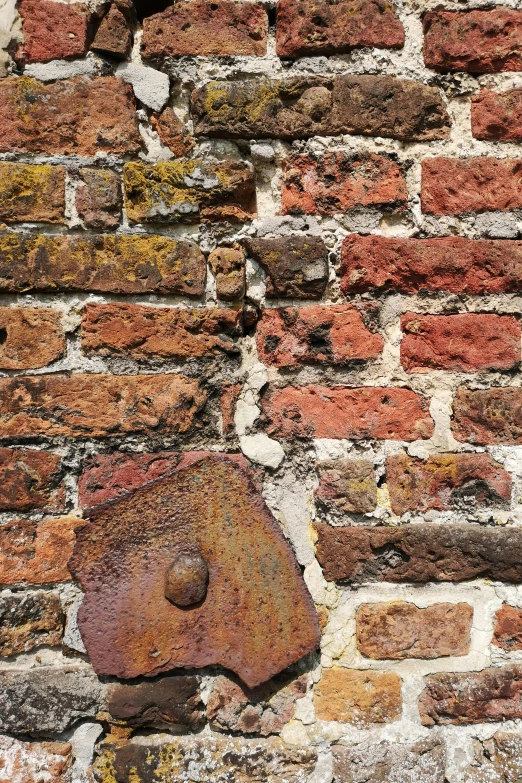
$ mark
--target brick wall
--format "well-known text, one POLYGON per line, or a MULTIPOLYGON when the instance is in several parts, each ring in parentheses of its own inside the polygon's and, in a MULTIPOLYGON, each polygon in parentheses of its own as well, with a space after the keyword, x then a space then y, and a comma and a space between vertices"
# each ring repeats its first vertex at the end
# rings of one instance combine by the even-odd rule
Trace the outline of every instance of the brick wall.
MULTIPOLYGON (((0 474, 0 783, 122 783, 259 781, 277 783, 516 783, 522 776, 522 386, 520 377, 522 295, 522 2, 383 0, 187 0, 182 2, 0 0, 0 474), (150 679, 97 675, 77 624, 82 598, 75 541, 89 539, 91 507, 124 498, 162 477, 179 475, 210 453, 228 455, 235 469, 252 479, 251 509, 259 508, 260 494, 283 532, 314 602, 321 631, 321 646, 254 689, 220 665, 149 668, 150 679)), ((278 592, 267 594, 263 612, 272 617, 278 592)), ((287 627, 265 642, 267 654, 287 627)))

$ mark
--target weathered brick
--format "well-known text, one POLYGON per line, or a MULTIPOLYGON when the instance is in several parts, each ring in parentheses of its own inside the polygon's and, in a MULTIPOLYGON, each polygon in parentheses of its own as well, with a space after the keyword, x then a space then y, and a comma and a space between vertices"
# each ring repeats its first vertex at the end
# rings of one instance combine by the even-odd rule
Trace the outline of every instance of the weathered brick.
POLYGON ((469 765, 461 771, 462 783, 516 783, 522 776, 522 736, 519 732, 497 731, 491 738, 473 741, 473 756, 469 765))
POLYGON ((522 443, 522 389, 518 387, 495 387, 483 390, 471 390, 461 387, 456 392, 453 402, 453 414, 452 431, 454 436, 457 440, 479 444, 493 444, 516 445, 522 443))
POLYGON ((476 95, 472 97, 471 108, 472 134, 475 138, 484 140, 522 142, 522 89, 516 88, 501 93, 491 90, 482 90, 476 95))
POLYGON ((61 323, 61 315, 58 311, 47 308, 15 307, 0 307, 0 369, 9 370, 35 369, 42 367, 62 357, 65 352, 66 343, 61 323))
POLYGON ((500 610, 496 611, 495 618, 494 634, 492 642, 494 645, 508 651, 518 650, 522 649, 522 608, 511 606, 507 604, 503 604, 500 610))
POLYGON ((238 244, 231 247, 219 247, 210 253, 208 260, 216 281, 216 293, 218 300, 233 301, 243 297, 245 290, 245 254, 243 249, 238 244))
POLYGON ((122 9, 118 7, 118 3, 113 3, 99 25, 91 45, 91 49, 102 53, 117 59, 126 59, 130 53, 132 45, 132 33, 130 23, 129 14, 126 15, 122 9))
POLYGON ((0 448, 0 511, 30 511, 36 509, 52 512, 59 512, 64 510, 65 500, 65 487, 60 475, 60 456, 48 452, 31 449, 0 448))
POLYGON ((402 706, 400 677, 395 672, 382 672, 348 669, 336 667, 329 669, 323 669, 321 679, 314 689, 314 701, 317 720, 351 723, 360 728, 377 723, 388 723, 400 717, 402 706))
POLYGON ((6 292, 45 291, 72 291, 77 290, 126 294, 152 293, 179 294, 191 297, 200 297, 204 292, 206 272, 205 259, 196 244, 163 236, 143 235, 102 235, 95 237, 79 237, 9 234, 0 235, 0 290, 6 292))
POLYGON ((215 163, 198 160, 159 163, 154 165, 139 163, 127 163, 124 167, 124 189, 127 214, 131 222, 159 223, 172 222, 192 222, 200 220, 248 220, 255 215, 255 185, 253 172, 247 163, 226 161, 215 163))
POLYGON ((0 783, 42 783, 46 778, 54 783, 70 783, 70 772, 72 764, 71 745, 65 742, 24 742, 14 738, 4 736, 0 738, 0 783))
POLYGON ((334 527, 324 524, 315 524, 318 535, 317 555, 326 579, 357 583, 378 581, 423 583, 433 581, 450 581, 457 582, 479 578, 518 583, 522 578, 522 530, 515 528, 493 528, 462 524, 440 525, 435 524, 409 525, 394 527, 334 527))
POLYGON ((409 312, 401 316, 401 327, 403 334, 400 349, 402 366, 409 372, 419 372, 426 373, 433 369, 440 369, 458 372, 476 372, 482 370, 500 371, 513 369, 521 360, 521 326, 515 317, 490 314, 425 315, 409 312))
POLYGON ((166 107, 161 114, 153 114, 151 117, 151 124, 158 134, 162 142, 173 152, 176 157, 185 157, 195 145, 196 142, 185 126, 170 107, 166 107))
POLYGON ((118 682, 109 684, 105 691, 103 709, 111 723, 133 728, 147 727, 178 732, 197 729, 204 721, 204 713, 198 679, 193 676, 165 676, 152 681, 129 684, 118 682))
POLYGON ((350 235, 343 241, 341 272, 342 278, 341 287, 344 294, 367 291, 374 289, 388 289, 408 293, 423 291, 443 291, 472 294, 517 292, 522 274, 522 243, 517 241, 491 240, 472 240, 461 237, 443 237, 432 239, 398 238, 375 236, 350 235))
POLYGON ((243 387, 241 383, 225 383, 221 385, 220 405, 222 434, 225 436, 234 435, 235 429, 235 413, 237 402, 243 387))
POLYGON ((398 660, 411 658, 430 659, 447 656, 460 656, 468 654, 470 646, 470 634, 473 616, 473 608, 465 603, 454 604, 444 603, 434 604, 425 608, 419 608, 415 604, 402 601, 392 601, 387 603, 377 604, 362 604, 357 611, 356 620, 356 636, 358 650, 366 657, 381 660, 389 659, 398 660))
POLYGON ((352 208, 364 206, 390 211, 403 210, 408 197, 406 183, 399 165, 389 158, 372 153, 362 153, 350 154, 342 152, 328 152, 318 156, 303 154, 293 154, 283 160, 282 214, 329 214, 343 213, 352 208))
POLYGON ((48 0, 22 0, 18 8, 22 19, 23 44, 18 47, 16 59, 22 63, 47 62, 57 59, 65 59, 82 57, 86 54, 89 44, 91 15, 87 7, 79 3, 65 4, 48 0))
POLYGON ((522 166, 522 159, 507 158, 501 159, 486 157, 456 158, 446 158, 441 157, 422 160, 422 169, 421 205, 424 212, 439 215, 453 214, 457 215, 466 212, 502 211, 518 209, 522 206, 522 189, 520 185, 522 166))
POLYGON ((28 592, 0 594, 0 656, 7 657, 27 652, 42 645, 51 646, 60 645, 63 633, 64 617, 58 593, 39 591, 28 592))
MULTIPOLYGON (((7 152, 94 155, 98 152, 117 154, 133 154, 139 152, 142 146, 132 89, 120 79, 110 76, 92 78, 80 77, 60 80, 44 84, 33 78, 23 76, 0 79, 0 102, 2 106, 0 117, 0 152, 7 152)), ((54 2, 51 4, 62 8, 72 7, 54 2)))
POLYGON ((333 763, 333 783, 381 783, 394 783, 409 780, 419 783, 445 783, 446 749, 443 740, 438 737, 430 737, 409 745, 383 742, 373 745, 363 742, 352 747, 339 744, 332 745, 333 763))
POLYGON ((0 162, 0 219, 8 223, 28 222, 63 223, 65 219, 65 170, 63 166, 54 166, 45 164, 39 165, 5 162, 0 162))
POLYGON ((320 299, 326 289, 328 278, 328 250, 323 240, 319 237, 310 237, 292 236, 292 237, 269 239, 250 239, 245 242, 249 254, 262 266, 266 273, 266 298, 320 299))
POLYGON ((272 390, 264 399, 263 408, 269 423, 268 432, 278 437, 337 438, 360 439, 373 438, 411 441, 420 438, 429 438, 433 431, 433 423, 429 415, 427 401, 409 389, 401 388, 363 387, 357 388, 310 385, 301 387, 288 387, 272 390))
POLYGON ((264 7, 260 4, 248 2, 234 2, 230 0, 216 0, 212 4, 201 0, 192 0, 185 3, 176 3, 164 11, 145 18, 143 26, 142 53, 143 57, 161 60, 171 56, 223 56, 238 55, 261 56, 266 53, 268 27, 268 19, 264 7))
POLYGON ((438 9, 426 13, 423 19, 424 41, 423 55, 426 66, 441 71, 465 71, 473 73, 488 73, 500 71, 522 71, 522 11, 500 6, 495 8, 452 11, 438 9))
POLYGON ((345 53, 358 47, 401 48, 404 44, 404 30, 392 4, 384 0, 342 0, 336 3, 329 0, 278 0, 277 7, 276 46, 278 56, 291 58, 323 54, 327 55, 345 53))
POLYGON ((522 665, 512 665, 503 667, 483 669, 482 671, 464 673, 442 672, 425 676, 425 688, 419 699, 419 710, 422 724, 428 726, 436 724, 469 724, 520 719, 522 715, 522 665))
POLYGON ((103 355, 131 357, 137 359, 157 358, 170 359, 181 359, 216 355, 222 352, 232 354, 240 352, 235 338, 242 334, 242 311, 222 308, 201 308, 195 309, 150 307, 138 305, 113 303, 109 304, 87 304, 82 319, 81 341, 83 349, 88 353, 97 353, 103 355))
POLYGON ((445 510, 453 508, 461 509, 478 506, 506 507, 510 503, 512 486, 511 475, 486 453, 462 453, 454 454, 433 455, 424 461, 404 454, 391 456, 386 459, 386 479, 393 512, 399 515, 410 511, 422 513, 430 509, 445 510))
POLYGON ((322 363, 336 365, 344 365, 356 360, 365 360, 378 357, 383 349, 383 337, 369 331, 365 325, 360 312, 351 305, 315 305, 301 308, 291 307, 265 310, 257 328, 256 336, 258 351, 261 359, 265 364, 286 367, 312 363, 322 363))
MULTIPOLYGON (((194 91, 191 97, 191 111, 196 120, 195 133, 228 138, 304 138, 315 135, 328 136, 351 133, 409 140, 429 140, 446 138, 449 131, 449 118, 438 90, 414 81, 400 80, 394 77, 365 75, 357 76, 348 75, 331 78, 311 77, 297 77, 281 80, 258 79, 241 82, 210 82, 194 91)), ((340 3, 331 8, 340 8, 340 3)))
POLYGON ((197 382, 178 374, 127 376, 84 374, 66 375, 65 374, 0 379, 0 439, 13 438, 25 439, 37 436, 108 437, 133 433, 152 433, 156 431, 185 434, 197 426, 196 417, 206 403, 206 394, 197 382))
POLYGON ((72 581, 67 564, 74 547, 76 528, 83 524, 83 520, 73 517, 66 517, 55 519, 49 518, 40 522, 20 519, 0 525, 0 585, 10 585, 19 583, 44 584, 72 581))
POLYGON ((317 464, 317 471, 319 475, 319 484, 314 493, 315 499, 330 509, 344 513, 367 513, 372 511, 376 508, 377 500, 377 486, 373 464, 365 460, 349 459, 335 459, 321 462, 317 464))
POLYGON ((99 229, 114 228, 119 224, 123 200, 120 176, 110 169, 81 168, 79 172, 79 179, 76 195, 76 208, 79 216, 83 221, 86 227, 99 229))

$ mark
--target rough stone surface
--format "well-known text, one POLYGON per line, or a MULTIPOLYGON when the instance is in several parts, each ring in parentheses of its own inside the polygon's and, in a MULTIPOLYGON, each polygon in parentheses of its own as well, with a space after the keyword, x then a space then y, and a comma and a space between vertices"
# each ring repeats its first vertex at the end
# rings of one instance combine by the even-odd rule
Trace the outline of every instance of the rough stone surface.
POLYGON ((142 57, 162 60, 170 56, 207 56, 216 55, 225 56, 236 55, 261 56, 266 53, 268 22, 266 11, 262 5, 251 2, 234 2, 230 0, 216 0, 211 4, 201 0, 192 0, 186 3, 177 2, 163 12, 147 17, 144 21, 142 45, 142 57))
POLYGON ((278 56, 290 58, 344 53, 359 47, 400 48, 404 43, 404 30, 392 4, 384 0, 343 0, 337 3, 326 0, 279 0, 277 5, 276 47, 278 56))
POLYGON ((233 301, 241 298, 245 292, 245 254, 243 249, 238 245, 230 247, 219 247, 210 253, 208 260, 211 269, 216 279, 216 292, 218 300, 229 301, 233 301))
POLYGON ((361 527, 335 527, 316 523, 315 527, 318 535, 317 556, 326 579, 357 583, 379 581, 419 583, 445 581, 457 582, 480 578, 509 582, 519 582, 522 578, 522 531, 517 528, 495 528, 461 524, 441 525, 431 524, 365 528, 361 527))
POLYGON ((453 414, 452 431, 455 438, 460 441, 466 441, 476 444, 522 444, 522 389, 518 387, 495 387, 484 390, 469 390, 461 386, 456 392, 453 402, 453 414))
POLYGON ((197 678, 193 676, 168 676, 149 681, 132 684, 112 683, 107 686, 104 697, 105 701, 104 710, 108 715, 111 722, 134 728, 143 727, 174 731, 196 730, 204 720, 204 712, 197 678))
POLYGON ((373 464, 366 460, 358 459, 337 459, 320 462, 317 466, 319 477, 319 485, 314 493, 315 499, 328 508, 343 513, 367 513, 372 511, 376 508, 377 500, 377 487, 373 464))
POLYGON ((90 14, 85 6, 79 3, 67 4, 52 2, 48 0, 22 0, 18 8, 22 19, 23 44, 19 47, 16 58, 23 63, 46 62, 54 60, 83 57, 88 49, 90 33, 90 14))
POLYGON ((257 261, 266 272, 266 294, 268 298, 319 299, 325 291, 328 280, 328 252, 323 240, 317 237, 299 237, 268 239, 248 239, 246 245, 249 255, 257 261))
POLYGON ((333 783, 370 783, 432 783, 445 783, 446 749, 441 738, 427 738, 409 745, 384 742, 369 748, 363 743, 354 747, 337 745, 332 748, 333 758, 333 783))
POLYGON ((516 783, 522 775, 522 734, 502 730, 497 732, 490 738, 481 741, 474 740, 474 757, 468 767, 463 771, 462 778, 463 783, 516 783))
POLYGON ((408 197, 405 179, 398 164, 389 158, 372 153, 362 153, 350 154, 342 152, 328 152, 318 156, 293 154, 284 159, 282 165, 283 177, 282 200, 282 214, 316 214, 329 215, 345 212, 350 209, 358 207, 373 207, 390 211, 402 210, 408 197))
POLYGON ((181 435, 188 433, 195 427, 197 415, 205 405, 206 394, 197 382, 178 374, 129 376, 85 374, 62 375, 64 374, 0 379, 0 439, 13 438, 25 439, 37 436, 110 437, 125 434, 153 432, 158 429, 181 435))
POLYGON ((170 107, 167 106, 160 114, 156 113, 151 116, 151 124, 158 134, 163 144, 165 145, 174 153, 175 157, 183 157, 187 155, 195 145, 195 141, 185 126, 170 107))
POLYGON ((317 718, 324 721, 337 721, 353 724, 361 728, 377 723, 387 723, 399 718, 402 708, 401 681, 397 673, 347 669, 335 667, 331 669, 324 669, 319 682, 314 689, 314 701, 317 718))
POLYGON ((77 186, 76 199, 76 208, 79 215, 86 227, 96 229, 115 228, 119 224, 123 200, 121 182, 119 175, 111 169, 102 169, 82 168, 79 172, 80 179, 77 186))
POLYGON ((471 108, 472 131, 474 138, 495 141, 507 141, 518 142, 522 141, 522 89, 516 88, 502 92, 497 92, 493 90, 482 90, 472 99, 471 108))
POLYGON ((481 506, 492 507, 507 506, 511 500, 512 482, 510 474, 505 471, 501 465, 485 453, 452 454, 434 455, 424 461, 402 454, 388 457, 386 461, 386 479, 393 512, 399 515, 409 511, 424 512, 430 509, 445 510, 481 506))
POLYGON ((128 19, 125 15, 117 6, 117 4, 112 4, 109 9, 98 28, 93 41, 91 45, 91 49, 117 59, 124 59, 129 55, 132 44, 132 32, 128 19))
MULTIPOLYGON (((131 86, 116 77, 108 76, 91 78, 83 76, 55 81, 45 84, 33 78, 23 76, 18 78, 10 77, 0 80, 0 102, 3 108, 0 117, 0 151, 5 152, 94 155, 98 152, 117 154, 136 154, 141 148, 141 141, 131 86)), ((71 6, 50 2, 44 5, 57 5, 62 8, 71 6)))
POLYGON ((72 581, 67 564, 73 550, 76 529, 83 524, 83 520, 73 517, 66 517, 55 519, 45 519, 40 522, 24 519, 4 523, 0 528, 0 585, 12 585, 17 583, 44 584, 72 581))
POLYGON ((493 641, 494 645, 508 651, 517 650, 522 649, 522 609, 504 603, 500 610, 495 613, 495 623, 493 641))
POLYGON ((473 616, 473 609, 469 604, 463 603, 458 604, 440 603, 424 608, 418 608, 415 604, 402 601, 393 601, 388 603, 378 604, 362 604, 357 611, 356 624, 357 645, 360 652, 367 658, 400 660, 410 658, 430 659, 446 656, 457 656, 468 655, 470 648, 470 634, 473 616))
POLYGON ((329 306, 315 305, 301 308, 291 307, 265 310, 256 330, 256 336, 259 355, 264 364, 285 367, 311 363, 321 363, 337 365, 344 365, 357 360, 362 361, 378 357, 383 349, 383 341, 380 335, 374 334, 368 330, 359 311, 350 305, 337 305, 329 306))
POLYGON ((500 71, 518 71, 522 69, 522 35, 521 31, 522 11, 500 6, 495 8, 452 11, 437 9, 426 13, 423 19, 424 41, 423 55, 426 66, 442 71, 467 71, 473 73, 488 73, 500 71))
POLYGON ((63 166, 39 165, 5 162, 0 162, 0 219, 7 223, 38 222, 55 224, 64 222, 65 198, 65 170, 63 166))
POLYGON ((522 270, 522 244, 517 241, 491 240, 472 240, 462 237, 442 237, 426 239, 350 235, 342 242, 341 287, 344 294, 381 289, 395 290, 405 293, 415 293, 421 291, 445 291, 455 293, 480 294, 517 291, 522 270))
POLYGON ((169 99, 170 91, 170 81, 168 75, 154 68, 151 68, 138 63, 132 63, 124 62, 119 65, 116 72, 116 75, 132 85, 134 94, 138 100, 155 111, 161 111, 169 99))
POLYGON ((309 386, 274 389, 264 398, 263 405, 269 434, 287 438, 301 437, 310 438, 344 438, 355 439, 376 438, 408 441, 430 437, 433 431, 433 423, 428 413, 426 401, 410 389, 396 388, 365 387, 355 388, 311 385, 309 386))
POLYGON ((41 368, 60 358, 64 355, 66 346, 64 334, 61 325, 61 313, 49 308, 14 307, 0 307, 0 370, 20 370, 41 368))
POLYGON ((51 512, 59 512, 64 510, 65 502, 65 489, 60 473, 60 467, 61 459, 59 455, 34 449, 22 449, 0 448, 0 511, 30 511, 36 509, 51 512))
POLYGON ((71 744, 64 742, 24 742, 14 738, 3 736, 0 740, 0 783, 61 783, 69 783, 72 762, 71 753, 71 744))
POLYGON ((50 646, 60 645, 63 633, 64 617, 58 593, 39 591, 8 594, 0 593, 0 655, 6 657, 29 651, 43 645, 50 646))

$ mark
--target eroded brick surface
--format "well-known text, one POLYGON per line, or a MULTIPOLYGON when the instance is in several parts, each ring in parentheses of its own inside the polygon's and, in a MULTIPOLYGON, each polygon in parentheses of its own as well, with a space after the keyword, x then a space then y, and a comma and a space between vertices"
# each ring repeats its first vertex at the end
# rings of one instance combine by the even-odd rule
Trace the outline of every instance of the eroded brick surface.
POLYGON ((499 444, 514 445, 522 443, 522 389, 515 387, 494 387, 484 390, 469 390, 461 386, 456 392, 453 403, 453 415, 452 430, 456 439, 460 441, 466 441, 476 444, 499 444))
POLYGON ((0 738, 0 783, 40 783, 47 778, 56 783, 69 783, 72 764, 71 745, 66 742, 24 742, 15 738, 4 736, 0 738))
POLYGON ((170 107, 166 107, 161 113, 152 115, 151 119, 151 123, 158 134, 163 144, 167 146, 174 154, 177 157, 183 157, 188 154, 195 145, 195 141, 185 126, 170 107))
POLYGON ((0 511, 30 511, 36 509, 52 512, 59 512, 64 510, 65 504, 65 488, 61 475, 60 467, 61 459, 59 455, 35 449, 0 448, 0 511))
POLYGON ((348 780, 354 783, 390 783, 410 778, 418 783, 444 783, 446 764, 446 747, 440 738, 428 738, 409 745, 405 744, 383 742, 368 748, 364 742, 353 747, 337 744, 332 748, 333 758, 334 783, 343 783, 348 780))
POLYGON ((314 702, 318 720, 348 722, 360 728, 373 724, 388 723, 399 718, 402 708, 401 681, 397 673, 365 670, 357 670, 335 667, 331 669, 323 669, 321 679, 314 689, 314 702))
POLYGON ((33 520, 21 519, 3 524, 0 529, 0 585, 10 585, 18 583, 41 584, 64 582, 71 581, 71 575, 68 569, 68 562, 73 550, 77 528, 83 524, 82 520, 75 517, 64 517, 55 519, 49 518, 38 522, 33 520))
POLYGON ((373 464, 367 460, 347 459, 337 459, 320 462, 317 466, 319 477, 319 485, 314 493, 315 497, 320 503, 329 508, 340 512, 357 513, 365 513, 373 511, 377 504, 377 486, 373 464))
POLYGON ((322 239, 315 237, 291 237, 293 238, 261 239, 247 240, 246 245, 249 254, 262 266, 266 273, 266 294, 268 298, 319 299, 324 292, 328 281, 328 251, 322 239))
POLYGON ((501 92, 490 90, 482 90, 473 98, 471 106, 471 115, 473 136, 477 139, 520 142, 522 138, 522 90, 517 88, 501 92))
POLYGON ((205 719, 198 678, 191 676, 170 676, 132 684, 115 682, 108 685, 105 691, 103 710, 108 716, 109 720, 117 725, 135 728, 143 727, 180 732, 197 729, 205 719))
POLYGON ((17 59, 29 63, 81 57, 85 55, 88 47, 90 34, 90 14, 87 7, 79 3, 69 4, 56 3, 49 0, 22 0, 19 7, 22 23, 23 42, 17 53, 17 59))
POLYGON ((50 308, 12 307, 0 307, 0 370, 21 370, 41 368, 60 358, 64 355, 66 347, 65 338, 61 324, 61 313, 50 308))
POLYGON ((237 245, 233 247, 219 247, 210 253, 208 260, 213 273, 216 279, 216 293, 218 299, 226 301, 233 301, 242 297, 245 292, 245 254, 243 249, 237 245))
POLYGON ((77 187, 76 200, 76 208, 86 227, 98 229, 113 228, 117 226, 120 220, 122 203, 123 202, 121 184, 121 180, 118 174, 111 170, 83 168, 79 172, 80 180, 77 187))
POLYGON ((522 609, 504 603, 501 608, 496 612, 494 629, 493 644, 507 651, 522 649, 522 609))
POLYGON ((63 633, 64 615, 58 593, 38 592, 8 593, 0 593, 0 655, 6 657, 30 651, 42 645, 51 646, 60 645, 63 633))
POLYGON ((37 223, 63 223, 65 218, 65 170, 63 166, 54 166, 45 164, 39 165, 5 162, 0 162, 0 220, 10 223, 32 222, 37 223))

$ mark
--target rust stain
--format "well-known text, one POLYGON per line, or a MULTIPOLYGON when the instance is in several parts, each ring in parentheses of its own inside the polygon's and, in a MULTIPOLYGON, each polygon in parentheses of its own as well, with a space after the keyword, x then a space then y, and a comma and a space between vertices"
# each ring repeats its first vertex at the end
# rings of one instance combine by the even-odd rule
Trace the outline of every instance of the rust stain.
POLYGON ((96 673, 124 678, 155 675, 177 667, 198 668, 217 663, 234 671, 250 688, 259 685, 319 646, 320 632, 316 612, 293 554, 268 508, 246 474, 233 462, 223 455, 208 457, 89 513, 91 522, 80 529, 69 567, 87 593, 78 616, 80 631, 96 673), (199 556, 209 568, 206 597, 198 603, 184 608, 174 605, 165 594, 169 570, 178 558, 199 556))

